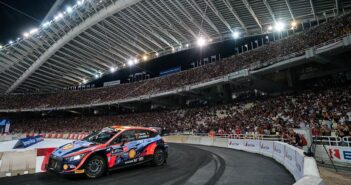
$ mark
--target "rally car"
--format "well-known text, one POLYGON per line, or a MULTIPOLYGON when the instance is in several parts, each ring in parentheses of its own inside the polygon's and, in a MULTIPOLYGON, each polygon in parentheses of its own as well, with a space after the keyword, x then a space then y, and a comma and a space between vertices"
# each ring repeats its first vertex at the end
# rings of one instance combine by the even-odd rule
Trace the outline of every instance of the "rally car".
POLYGON ((168 154, 168 146, 157 132, 156 130, 150 128, 140 127, 116 126, 110 126, 112 127, 107 127, 98 132, 93 133, 81 140, 72 142, 62 146, 53 151, 48 160, 46 167, 47 171, 63 174, 84 174, 90 178, 98 178, 110 170, 147 163, 147 162, 157 166, 163 165, 166 161, 168 154))

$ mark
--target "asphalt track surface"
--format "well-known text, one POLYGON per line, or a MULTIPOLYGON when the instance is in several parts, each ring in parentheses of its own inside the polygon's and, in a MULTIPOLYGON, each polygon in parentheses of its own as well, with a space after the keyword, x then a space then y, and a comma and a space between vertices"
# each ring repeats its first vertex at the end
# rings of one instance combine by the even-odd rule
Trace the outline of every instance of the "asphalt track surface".
POLYGON ((281 165, 275 162, 273 159, 256 154, 248 153, 224 148, 190 145, 170 144, 168 163, 163 166, 157 167, 146 165, 118 170, 111 172, 107 175, 98 179, 89 179, 82 177, 66 178, 52 174, 44 173, 12 177, 0 178, 0 185, 93 185, 134 185, 138 184, 143 185, 210 185, 214 184, 219 185, 292 185, 295 181, 291 174, 281 165))

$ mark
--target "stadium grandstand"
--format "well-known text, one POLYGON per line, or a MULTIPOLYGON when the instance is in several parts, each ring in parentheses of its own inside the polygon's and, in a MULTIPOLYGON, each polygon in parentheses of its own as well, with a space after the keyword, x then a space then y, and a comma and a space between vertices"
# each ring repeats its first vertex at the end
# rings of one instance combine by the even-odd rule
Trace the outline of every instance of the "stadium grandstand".
MULTIPOLYGON (((179 166, 175 172, 180 177, 174 177, 154 169, 145 169, 165 177, 149 183, 154 184, 242 184, 351 184, 351 60, 351 1, 345 0, 76 0, 59 0, 47 2, 41 16, 34 17, 19 8, 21 4, 0 0, 0 7, 40 21, 33 21, 34 27, 15 31, 21 33, 12 39, 5 35, 0 37, 0 184, 9 171, 3 170, 5 157, 2 161, 1 141, 40 135, 49 139, 78 139, 112 125, 125 125, 158 128, 160 132, 180 153, 207 151, 214 162, 206 164, 206 169, 212 170, 211 165, 217 166, 226 165, 226 169, 216 169, 212 178, 206 180, 202 165, 194 163, 195 168, 185 172, 179 166), (279 179, 270 178, 266 181, 252 170, 259 171, 258 167, 250 167, 250 173, 257 174, 252 178, 246 175, 230 176, 228 159, 236 161, 228 152, 233 150, 207 146, 222 146, 219 141, 225 141, 225 147, 265 155, 278 161, 265 164, 273 173, 262 174, 269 177, 281 172, 279 179), (281 160, 274 152, 280 150, 278 146, 283 146, 284 153, 281 160), (293 162, 286 162, 290 149, 294 152, 293 162), (264 153, 266 141, 270 143, 271 154, 264 153), (257 145, 257 150, 244 148, 257 145), (275 167, 279 163, 285 167, 275 167), (185 143, 198 145, 181 145, 185 143)), ((49 184, 48 178, 43 179, 36 176, 26 178, 10 177, 3 184, 30 183, 49 184)), ((134 182, 128 177, 128 171, 121 174, 121 184, 134 182)), ((171 170, 174 157, 171 152, 167 170, 171 170)), ((107 178, 106 184, 114 184, 114 174, 107 178)), ((255 154, 251 160, 268 160, 255 154)), ((245 155, 236 154, 249 162, 245 155)), ((189 162, 182 158, 181 165, 189 162)), ((147 178, 139 174, 136 178, 147 178)), ((69 180, 65 183, 77 183, 69 180)), ((2 19, 10 19, 4 15, 2 19)))

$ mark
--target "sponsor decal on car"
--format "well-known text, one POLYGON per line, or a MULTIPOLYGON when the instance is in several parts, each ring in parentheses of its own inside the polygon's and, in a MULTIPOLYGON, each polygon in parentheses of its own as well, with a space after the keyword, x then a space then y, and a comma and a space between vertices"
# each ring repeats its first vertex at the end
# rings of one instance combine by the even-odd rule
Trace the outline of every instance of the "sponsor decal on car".
POLYGON ((73 144, 67 144, 69 145, 65 145, 62 149, 63 150, 68 150, 72 148, 73 146, 73 144))
POLYGON ((135 158, 136 154, 136 150, 132 149, 130 150, 128 155, 130 159, 131 159, 135 158))

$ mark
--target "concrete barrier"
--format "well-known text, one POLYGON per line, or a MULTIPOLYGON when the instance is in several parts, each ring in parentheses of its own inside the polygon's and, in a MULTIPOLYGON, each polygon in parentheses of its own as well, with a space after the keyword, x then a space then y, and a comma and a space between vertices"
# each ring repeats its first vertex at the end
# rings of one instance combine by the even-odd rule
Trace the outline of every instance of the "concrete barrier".
POLYGON ((7 152, 3 152, 1 160, 0 173, 0 177, 11 176, 21 175, 35 173, 36 161, 36 152, 33 150, 30 150, 26 151, 7 152))
POLYGON ((237 150, 242 150, 247 152, 256 153, 270 157, 271 157, 284 166, 294 177, 297 182, 293 185, 323 185, 324 183, 320 177, 316 162, 314 158, 304 156, 303 150, 297 148, 282 142, 272 141, 253 140, 247 139, 234 139, 220 138, 216 137, 213 139, 207 136, 184 136, 178 135, 176 136, 168 136, 164 137, 165 141, 172 143, 197 144, 209 146, 215 146, 229 148, 237 150))
POLYGON ((217 138, 214 138, 213 142, 213 146, 223 147, 227 148, 228 146, 228 140, 225 138, 221 138, 215 137, 217 138))

